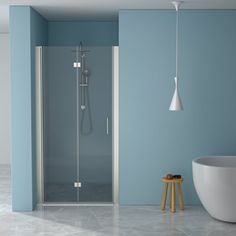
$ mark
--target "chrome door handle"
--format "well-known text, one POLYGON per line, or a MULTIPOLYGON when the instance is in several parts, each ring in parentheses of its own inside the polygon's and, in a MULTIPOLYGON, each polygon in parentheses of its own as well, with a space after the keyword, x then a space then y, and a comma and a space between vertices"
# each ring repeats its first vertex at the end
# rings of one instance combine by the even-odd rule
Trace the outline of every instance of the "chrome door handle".
POLYGON ((106 134, 109 135, 109 118, 107 116, 106 121, 106 134))

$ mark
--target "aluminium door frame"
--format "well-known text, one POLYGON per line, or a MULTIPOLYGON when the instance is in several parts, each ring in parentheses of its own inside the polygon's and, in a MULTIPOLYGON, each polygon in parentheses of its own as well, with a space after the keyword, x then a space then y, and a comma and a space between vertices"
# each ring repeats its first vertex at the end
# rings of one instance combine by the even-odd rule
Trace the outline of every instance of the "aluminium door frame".
POLYGON ((68 206, 80 205, 87 206, 91 205, 96 206, 111 206, 119 204, 119 46, 112 46, 112 180, 113 178, 112 185, 113 190, 112 195, 112 202, 51 202, 44 202, 44 170, 43 157, 44 149, 43 145, 44 141, 43 139, 44 135, 44 123, 43 94, 43 88, 42 81, 43 75, 42 71, 43 57, 43 47, 38 45, 35 49, 36 62, 35 69, 36 73, 35 77, 35 81, 36 89, 35 87, 36 105, 36 164, 37 186, 37 202, 39 206, 58 206, 56 205, 65 206, 70 205, 68 206))

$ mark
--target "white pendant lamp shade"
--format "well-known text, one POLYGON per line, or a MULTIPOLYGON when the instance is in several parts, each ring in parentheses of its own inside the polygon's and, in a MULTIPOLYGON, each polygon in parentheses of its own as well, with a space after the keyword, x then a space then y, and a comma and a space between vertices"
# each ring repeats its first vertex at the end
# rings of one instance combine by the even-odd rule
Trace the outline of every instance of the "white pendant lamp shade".
POLYGON ((177 77, 174 78, 175 82, 175 88, 174 95, 173 95, 171 103, 169 109, 171 111, 179 111, 183 110, 182 102, 178 92, 178 81, 177 77))
POLYGON ((182 101, 181 100, 178 90, 178 13, 179 7, 182 2, 183 1, 175 1, 171 3, 175 6, 176 12, 176 75, 174 79, 175 83, 175 87, 174 94, 172 98, 172 100, 169 109, 171 111, 182 111, 183 109, 182 101))

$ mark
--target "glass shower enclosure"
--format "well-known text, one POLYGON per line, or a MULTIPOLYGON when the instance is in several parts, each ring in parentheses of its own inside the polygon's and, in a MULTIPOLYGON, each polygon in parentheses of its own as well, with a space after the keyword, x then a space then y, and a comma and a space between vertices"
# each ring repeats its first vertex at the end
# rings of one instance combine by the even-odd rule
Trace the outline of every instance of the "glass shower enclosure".
POLYGON ((41 96, 39 103, 41 109, 36 117, 41 116, 41 128, 39 138, 41 142, 40 149, 38 174, 40 189, 38 193, 43 203, 114 203, 114 172, 113 147, 113 111, 112 107, 113 95, 112 91, 114 67, 114 47, 86 47, 81 44, 77 47, 36 47, 36 53, 39 57, 40 63, 36 62, 40 67, 35 69, 38 74, 39 80, 38 84, 40 88, 38 92, 41 96))

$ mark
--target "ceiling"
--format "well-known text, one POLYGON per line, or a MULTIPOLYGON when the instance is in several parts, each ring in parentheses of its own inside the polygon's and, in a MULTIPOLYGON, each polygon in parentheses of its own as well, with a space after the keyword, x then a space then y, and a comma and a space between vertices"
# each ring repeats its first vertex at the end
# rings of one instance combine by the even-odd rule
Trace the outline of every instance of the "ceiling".
MULTIPOLYGON (((118 10, 121 9, 173 9, 171 1, 165 0, 0 0, 0 33, 8 32, 8 5, 28 5, 32 6, 39 12, 48 20, 112 20, 116 20, 118 16, 118 10)), ((186 0, 181 7, 183 9, 236 9, 236 0, 186 0)))

